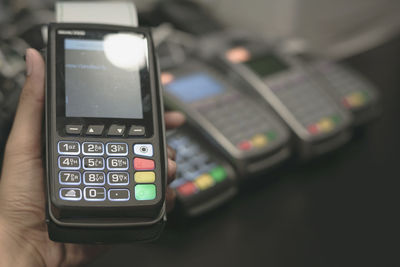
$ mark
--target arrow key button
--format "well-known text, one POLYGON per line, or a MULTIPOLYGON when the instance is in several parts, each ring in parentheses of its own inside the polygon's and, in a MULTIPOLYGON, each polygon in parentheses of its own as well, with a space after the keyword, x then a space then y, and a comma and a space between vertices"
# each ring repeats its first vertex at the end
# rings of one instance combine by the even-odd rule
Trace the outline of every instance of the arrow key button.
POLYGON ((94 136, 98 135, 102 135, 104 129, 104 125, 89 125, 86 132, 86 135, 94 135, 94 136))
POLYGON ((127 128, 123 125, 111 125, 108 131, 108 136, 123 136, 125 132, 125 128, 127 128))

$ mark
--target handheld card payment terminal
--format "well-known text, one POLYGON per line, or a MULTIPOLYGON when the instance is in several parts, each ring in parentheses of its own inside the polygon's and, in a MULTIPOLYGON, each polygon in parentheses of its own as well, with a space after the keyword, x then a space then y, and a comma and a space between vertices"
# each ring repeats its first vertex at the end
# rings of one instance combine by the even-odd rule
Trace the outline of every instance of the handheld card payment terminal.
POLYGON ((129 27, 91 24, 67 24, 49 24, 48 35, 46 107, 46 155, 49 235, 52 240, 78 243, 143 241, 155 239, 163 228, 165 217, 166 163, 165 134, 163 116, 163 105, 161 96, 158 71, 150 32, 146 29, 129 27))
POLYGON ((176 178, 169 186, 177 192, 177 198, 184 213, 189 216, 196 216, 215 208, 226 202, 234 196, 237 192, 236 175, 233 168, 218 151, 202 138, 198 136, 192 127, 188 125, 167 133, 167 142, 176 152, 177 171, 176 178))
POLYGON ((250 177, 246 175, 264 171, 288 158, 291 151, 289 145, 290 134, 284 124, 271 112, 227 80, 219 71, 199 59, 191 58, 178 67, 163 70, 161 77, 164 88, 164 95, 167 105, 182 110, 187 116, 189 122, 210 141, 217 146, 234 165, 243 177, 250 177))
POLYGON ((336 148, 350 139, 350 127, 352 120, 351 114, 341 107, 319 82, 311 77, 295 60, 270 48, 263 42, 247 41, 238 46, 234 45, 226 51, 222 59, 223 62, 251 84, 258 94, 270 104, 286 122, 297 136, 300 154, 301 158, 308 158, 322 154, 336 148))

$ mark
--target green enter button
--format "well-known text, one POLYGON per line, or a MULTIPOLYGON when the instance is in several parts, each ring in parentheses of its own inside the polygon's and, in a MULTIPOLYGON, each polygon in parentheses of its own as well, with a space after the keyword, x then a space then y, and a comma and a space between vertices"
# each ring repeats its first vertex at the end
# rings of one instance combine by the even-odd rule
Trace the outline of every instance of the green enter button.
POLYGON ((136 200, 152 200, 156 198, 156 189, 155 185, 151 184, 144 184, 140 185, 136 185, 135 188, 135 196, 136 200))

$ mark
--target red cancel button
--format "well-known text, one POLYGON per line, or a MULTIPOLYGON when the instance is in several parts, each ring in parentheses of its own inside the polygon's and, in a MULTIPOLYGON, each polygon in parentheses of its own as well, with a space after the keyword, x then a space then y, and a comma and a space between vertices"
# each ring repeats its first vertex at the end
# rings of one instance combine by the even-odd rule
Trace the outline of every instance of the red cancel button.
POLYGON ((188 196, 194 194, 197 190, 195 186, 192 182, 188 182, 184 184, 177 188, 177 190, 180 194, 184 196, 188 196))
POLYGON ((140 158, 134 158, 133 165, 135 170, 154 170, 155 168, 155 164, 153 160, 140 158))

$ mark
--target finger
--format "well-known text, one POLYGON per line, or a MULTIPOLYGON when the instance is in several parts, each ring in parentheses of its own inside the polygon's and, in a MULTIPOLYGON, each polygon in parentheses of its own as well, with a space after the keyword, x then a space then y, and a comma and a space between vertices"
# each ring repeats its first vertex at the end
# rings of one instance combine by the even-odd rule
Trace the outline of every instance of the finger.
POLYGON ((69 244, 65 244, 65 256, 64 260, 61 265, 64 266, 81 266, 84 264, 90 263, 92 261, 101 254, 106 254, 111 247, 107 245, 83 245, 69 244))
POLYGON ((168 159, 168 172, 167 183, 169 184, 175 179, 177 166, 175 161, 174 161, 170 159, 168 159))
POLYGON ((33 49, 28 49, 26 53, 26 68, 27 76, 25 84, 20 97, 19 103, 7 146, 7 152, 22 154, 28 156, 40 156, 41 150, 40 146, 44 104, 44 87, 45 67, 44 62, 39 52, 33 49))
POLYGON ((168 158, 169 158, 175 161, 176 157, 176 150, 175 150, 169 146, 167 146, 167 150, 168 158))
POLYGON ((176 128, 182 125, 185 121, 185 116, 181 113, 176 111, 172 111, 170 112, 166 112, 165 115, 165 121, 166 127, 167 129, 171 129, 176 128))
POLYGON ((166 204, 167 212, 170 212, 174 207, 175 206, 176 192, 172 189, 168 187, 166 193, 166 204))

